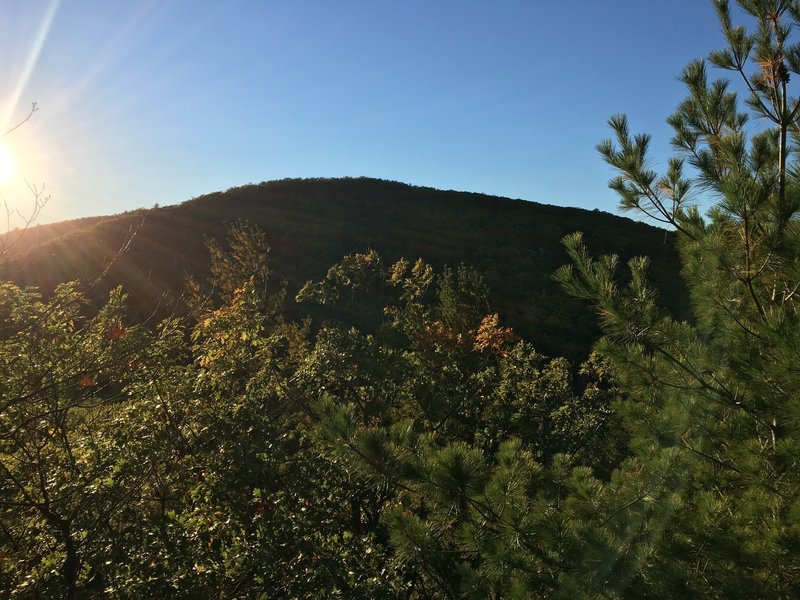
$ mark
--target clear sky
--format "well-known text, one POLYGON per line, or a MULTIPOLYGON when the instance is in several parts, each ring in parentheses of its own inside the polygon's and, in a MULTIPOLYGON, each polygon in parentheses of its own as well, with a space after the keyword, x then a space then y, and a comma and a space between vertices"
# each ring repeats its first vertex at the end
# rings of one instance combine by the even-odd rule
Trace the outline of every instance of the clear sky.
POLYGON ((11 204, 24 206, 31 195, 22 187, 20 173, 52 194, 43 222, 175 203, 203 194, 243 184, 287 177, 371 176, 446 189, 476 191, 548 203, 616 211, 616 198, 606 185, 611 173, 596 153, 593 146, 608 134, 606 119, 614 113, 627 112, 633 129, 654 134, 654 148, 666 157, 670 132, 663 122, 684 95, 676 77, 687 62, 723 45, 712 6, 707 0, 580 0, 568 1, 520 0, 217 0, 0 0, 0 116, 9 126, 24 116, 34 100, 41 108, 29 122, 5 139, 16 161, 16 175, 0 192, 11 204))

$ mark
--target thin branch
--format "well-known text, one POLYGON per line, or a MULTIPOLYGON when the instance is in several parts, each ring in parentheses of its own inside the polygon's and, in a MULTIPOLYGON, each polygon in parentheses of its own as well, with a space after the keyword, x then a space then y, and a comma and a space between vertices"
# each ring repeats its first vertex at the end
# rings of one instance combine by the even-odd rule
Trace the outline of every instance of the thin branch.
POLYGON ((4 133, 0 137, 5 137, 20 127, 28 121, 32 117, 34 113, 38 111, 38 107, 36 102, 33 102, 30 111, 26 117, 8 130, 4 133))

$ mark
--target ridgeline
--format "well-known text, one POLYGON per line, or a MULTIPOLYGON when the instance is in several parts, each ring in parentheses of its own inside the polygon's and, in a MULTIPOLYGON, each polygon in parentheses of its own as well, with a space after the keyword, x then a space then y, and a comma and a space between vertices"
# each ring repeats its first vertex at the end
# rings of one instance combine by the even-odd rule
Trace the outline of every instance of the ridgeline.
POLYGON ((347 254, 375 250, 388 262, 404 257, 410 260, 422 258, 437 268, 467 265, 483 274, 501 319, 546 354, 577 359, 584 357, 599 334, 595 316, 586 307, 567 297, 551 279, 553 271, 568 260, 560 242, 563 236, 581 230, 591 254, 617 253, 623 261, 641 254, 651 258, 651 276, 664 304, 681 316, 689 306, 683 285, 673 277, 680 267, 671 233, 605 212, 561 207, 466 192, 446 191, 369 178, 339 179, 291 179, 244 186, 198 197, 174 206, 133 211, 122 214, 32 227, 14 248, 1 276, 49 292, 59 283, 77 278, 89 282, 106 272, 92 292, 98 298, 118 284, 129 294, 131 307, 140 317, 154 311, 164 313, 179 305, 187 274, 205 277, 209 262, 205 242, 211 238, 224 242, 228 225, 242 218, 263 228, 272 249, 268 261, 274 277, 288 282, 288 314, 298 317, 309 308, 294 305, 293 296, 306 280, 323 278, 328 268, 347 254), (126 250, 117 256, 130 234, 134 233, 126 250))

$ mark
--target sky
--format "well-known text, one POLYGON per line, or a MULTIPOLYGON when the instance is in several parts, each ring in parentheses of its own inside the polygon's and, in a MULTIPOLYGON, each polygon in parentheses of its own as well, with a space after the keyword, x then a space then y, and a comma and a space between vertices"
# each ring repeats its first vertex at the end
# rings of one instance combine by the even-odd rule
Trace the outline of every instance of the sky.
POLYGON ((44 222, 171 204, 230 187, 289 177, 371 176, 444 189, 455 189, 616 212, 617 198, 606 186, 613 173, 596 152, 595 145, 610 134, 606 123, 611 114, 627 113, 633 130, 652 133, 656 157, 667 160, 670 134, 665 122, 685 94, 676 78, 688 62, 724 45, 713 8, 706 0, 575 0, 566 3, 541 0, 249 0, 0 0, 0 120, 4 131, 26 117, 34 101, 39 111, 3 140, 15 160, 15 175, 0 187, 0 197, 22 211, 31 204, 30 184, 52 197, 40 220, 44 222))

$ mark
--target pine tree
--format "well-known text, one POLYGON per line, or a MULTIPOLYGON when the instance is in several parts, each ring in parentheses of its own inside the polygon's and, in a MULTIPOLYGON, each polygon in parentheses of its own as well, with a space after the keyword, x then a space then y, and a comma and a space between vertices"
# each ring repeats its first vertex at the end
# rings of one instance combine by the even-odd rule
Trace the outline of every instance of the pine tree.
POLYGON ((686 67, 681 76, 690 94, 670 119, 676 152, 662 177, 650 169, 649 135, 631 135, 624 115, 609 120, 617 140, 602 142, 597 149, 620 173, 609 185, 620 194, 623 208, 638 211, 677 230, 684 276, 693 300, 693 322, 677 322, 658 308, 655 291, 646 282, 647 259, 632 260, 628 284, 617 283, 617 258, 590 259, 577 233, 564 241, 573 263, 555 275, 569 292, 594 303, 606 334, 598 348, 611 362, 623 396, 618 407, 632 436, 631 455, 597 494, 602 498, 576 563, 576 587, 612 590, 623 596, 748 597, 796 597, 800 592, 800 379, 796 358, 800 343, 797 295, 800 290, 800 164, 797 160, 800 100, 790 95, 790 76, 800 74, 800 46, 789 43, 790 32, 800 21, 800 2, 781 0, 742 0, 737 4, 756 24, 752 31, 734 24, 727 0, 714 1, 728 47, 686 67), (709 81, 706 62, 734 73, 747 90, 747 112, 741 112, 729 80, 709 81), (703 218, 691 198, 716 202, 703 218), (770 125, 751 135, 750 116, 770 125), (693 177, 683 175, 687 164, 693 177))

